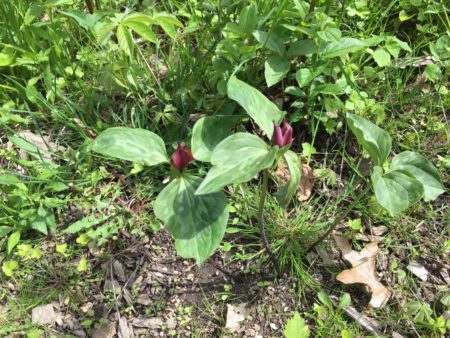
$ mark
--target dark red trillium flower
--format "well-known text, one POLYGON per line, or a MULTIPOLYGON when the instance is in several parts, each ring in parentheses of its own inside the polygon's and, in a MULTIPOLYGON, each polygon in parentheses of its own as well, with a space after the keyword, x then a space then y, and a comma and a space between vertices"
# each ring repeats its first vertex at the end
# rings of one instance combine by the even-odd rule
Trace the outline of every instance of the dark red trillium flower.
POLYGON ((281 147, 292 144, 293 136, 292 137, 293 132, 292 128, 285 119, 284 121, 283 119, 283 124, 281 128, 278 124, 274 123, 275 127, 272 140, 272 144, 281 147))
POLYGON ((186 149, 184 144, 180 144, 174 153, 171 158, 172 163, 180 172, 187 168, 189 164, 194 158, 191 151, 187 149, 186 149))

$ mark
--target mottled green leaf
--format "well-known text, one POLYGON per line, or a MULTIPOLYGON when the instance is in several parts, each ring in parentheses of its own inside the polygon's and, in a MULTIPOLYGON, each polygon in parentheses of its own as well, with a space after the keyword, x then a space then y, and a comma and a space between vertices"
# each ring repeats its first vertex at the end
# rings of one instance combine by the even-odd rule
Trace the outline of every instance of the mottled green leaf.
POLYGON ((299 185, 301 177, 301 165, 299 156, 289 149, 283 156, 285 162, 289 171, 290 179, 286 184, 277 191, 274 195, 280 204, 284 207, 288 205, 295 193, 299 185))
POLYGON ((195 192, 201 182, 201 178, 185 175, 174 180, 166 187, 160 193, 155 201, 154 210, 156 216, 163 221, 166 229, 175 239, 177 253, 184 258, 194 258, 199 265, 203 263, 208 257, 212 255, 221 242, 224 235, 228 217, 228 211, 225 194, 222 191, 204 195, 195 195, 195 192))
POLYGON ((263 95, 263 94, 253 87, 233 76, 228 80, 228 96, 239 103, 265 133, 271 138, 274 130, 274 122, 280 123, 285 114, 285 112, 279 110, 277 106, 263 95))
POLYGON ((392 170, 405 170, 415 177, 423 186, 424 192, 424 200, 428 201, 436 199, 441 194, 445 191, 444 187, 440 178, 437 170, 430 161, 423 156, 417 153, 409 151, 406 151, 399 154, 393 159, 391 167, 392 170))
POLYGON ((195 124, 192 132, 191 147, 194 158, 201 161, 210 162, 213 149, 224 139, 229 136, 231 128, 235 125, 238 119, 234 116, 209 116, 199 119, 195 124))
POLYGON ((144 129, 121 127, 114 127, 106 130, 97 137, 92 145, 92 151, 108 156, 116 158, 144 164, 150 166, 155 165, 169 161, 166 152, 164 141, 156 134, 144 129))
POLYGON ((372 179, 373 186, 378 203, 392 215, 396 215, 418 201, 422 197, 424 192, 422 184, 417 180, 407 170, 393 170, 384 174, 382 168, 377 165, 374 169, 371 177, 372 179))
POLYGON ((375 164, 375 165, 382 166, 390 153, 392 141, 388 133, 374 124, 356 115, 348 113, 347 116, 347 122, 354 135, 357 137, 358 141, 370 155, 375 164))
POLYGON ((196 192, 196 194, 206 194, 218 191, 228 184, 237 183, 242 183, 250 180, 260 171, 269 167, 273 164, 278 147, 269 147, 265 142, 255 135, 247 133, 237 133, 228 137, 216 146, 212 154, 211 161, 213 166, 196 192))

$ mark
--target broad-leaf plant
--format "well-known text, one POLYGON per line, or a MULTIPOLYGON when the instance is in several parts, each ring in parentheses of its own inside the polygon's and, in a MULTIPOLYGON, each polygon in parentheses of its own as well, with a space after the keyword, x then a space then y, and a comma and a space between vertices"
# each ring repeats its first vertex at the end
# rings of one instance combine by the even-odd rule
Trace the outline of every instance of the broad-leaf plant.
MULTIPOLYGON (((154 213, 164 224, 165 229, 174 237, 178 254, 185 258, 193 258, 201 265, 219 246, 223 238, 228 220, 227 198, 223 190, 226 185, 247 182, 262 172, 262 182, 258 212, 258 220, 264 246, 278 271, 278 266, 265 235, 263 211, 265 198, 268 192, 268 181, 271 169, 275 169, 282 160, 286 164, 290 174, 290 181, 274 194, 281 205, 286 207, 294 195, 301 179, 301 167, 299 155, 289 149, 293 139, 293 129, 284 118, 285 113, 255 88, 232 76, 227 82, 227 95, 241 106, 261 130, 261 134, 242 132, 231 133, 231 129, 238 123, 235 116, 206 116, 197 121, 193 128, 190 151, 184 144, 180 144, 169 159, 164 141, 154 133, 143 129, 120 127, 109 128, 99 135, 92 145, 92 150, 100 154, 151 166, 167 164, 171 180, 159 194, 154 205, 154 213), (211 167, 203 179, 188 169, 190 162, 195 160, 210 163, 211 167)), ((407 151, 399 154, 387 163, 391 150, 391 139, 387 132, 357 115, 347 114, 347 124, 362 146, 370 156, 373 163, 371 179, 376 198, 380 205, 392 215, 396 215, 422 198, 426 201, 433 200, 444 191, 437 171, 430 161, 418 153, 407 151)))

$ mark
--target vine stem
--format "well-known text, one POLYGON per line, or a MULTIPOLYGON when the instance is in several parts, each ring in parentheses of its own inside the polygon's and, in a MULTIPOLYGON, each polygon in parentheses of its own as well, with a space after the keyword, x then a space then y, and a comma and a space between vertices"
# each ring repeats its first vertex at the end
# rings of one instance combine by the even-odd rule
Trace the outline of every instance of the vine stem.
POLYGON ((271 249, 270 245, 267 239, 265 230, 264 209, 265 200, 267 195, 268 189, 268 171, 266 168, 263 172, 263 181, 260 196, 258 211, 258 219, 260 231, 260 235, 267 254, 275 268, 277 274, 280 274, 280 268, 277 260, 271 249))
POLYGON ((367 185, 361 192, 353 201, 344 211, 342 214, 335 218, 335 219, 329 229, 314 242, 306 251, 306 253, 308 253, 313 249, 320 243, 326 239, 335 229, 337 225, 341 222, 360 201, 367 193, 370 189, 372 185, 368 184, 367 185))

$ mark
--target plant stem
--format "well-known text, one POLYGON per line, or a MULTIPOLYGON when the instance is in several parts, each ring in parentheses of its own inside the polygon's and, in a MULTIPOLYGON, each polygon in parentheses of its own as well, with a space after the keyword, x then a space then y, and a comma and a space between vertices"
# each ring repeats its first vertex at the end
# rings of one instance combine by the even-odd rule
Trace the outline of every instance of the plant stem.
POLYGON ((94 12, 94 5, 92 0, 85 0, 86 6, 90 14, 93 14, 94 12))
POLYGON ((266 251, 270 259, 276 270, 277 274, 280 274, 280 268, 277 260, 270 247, 270 245, 267 239, 265 231, 264 208, 265 201, 268 190, 268 171, 266 168, 263 172, 263 181, 260 196, 258 211, 258 219, 260 230, 260 234, 266 251))
POLYGON ((313 249, 326 238, 330 235, 336 227, 353 209, 356 205, 367 193, 370 189, 372 185, 368 184, 367 185, 361 192, 346 209, 345 209, 343 213, 337 217, 335 219, 329 229, 314 242, 306 251, 306 253, 310 252, 313 249))

